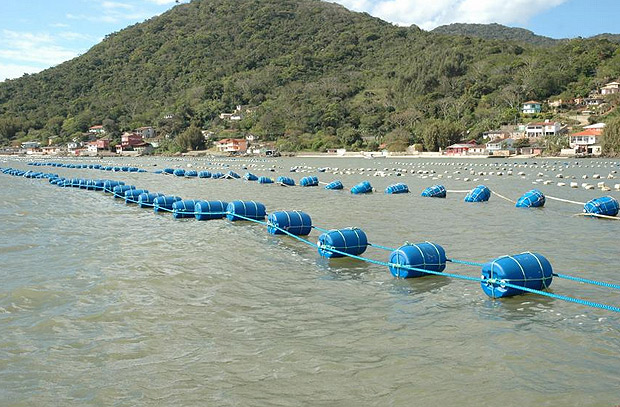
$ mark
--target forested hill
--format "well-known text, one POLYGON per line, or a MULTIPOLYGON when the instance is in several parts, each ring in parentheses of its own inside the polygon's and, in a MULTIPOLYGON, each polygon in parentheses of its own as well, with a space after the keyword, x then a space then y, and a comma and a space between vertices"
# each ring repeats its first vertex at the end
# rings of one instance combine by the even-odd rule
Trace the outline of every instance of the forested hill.
POLYGON ((561 41, 566 40, 557 40, 549 37, 538 35, 529 30, 515 27, 508 27, 497 23, 485 24, 452 23, 454 24, 445 25, 435 28, 432 32, 440 34, 459 35, 470 36, 488 39, 506 40, 511 41, 522 42, 534 45, 545 46, 551 46, 556 45, 561 41))
POLYGON ((233 126, 266 139, 277 139, 282 149, 304 148, 321 149, 340 146, 366 147, 365 143, 373 138, 398 147, 417 141, 432 150, 466 133, 473 135, 507 121, 513 122, 521 101, 562 94, 585 95, 595 86, 620 76, 620 46, 607 40, 574 40, 545 48, 505 41, 442 35, 422 31, 416 27, 397 27, 363 13, 352 12, 341 6, 316 0, 196 0, 175 7, 162 15, 112 34, 82 56, 40 73, 0 83, 0 145, 15 139, 46 139, 51 135, 63 140, 75 137, 94 124, 104 123, 120 131, 150 124, 177 135, 190 125, 218 130, 231 124, 219 121, 219 113, 230 111, 237 105, 250 105, 253 112, 233 126))

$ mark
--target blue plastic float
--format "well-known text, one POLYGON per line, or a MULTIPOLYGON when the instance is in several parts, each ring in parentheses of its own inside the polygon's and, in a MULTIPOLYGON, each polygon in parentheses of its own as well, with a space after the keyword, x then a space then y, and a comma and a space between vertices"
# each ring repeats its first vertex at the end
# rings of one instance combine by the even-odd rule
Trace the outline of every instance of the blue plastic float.
POLYGON ((312 223, 311 218, 307 213, 300 211, 279 211, 271 213, 268 217, 268 232, 273 235, 286 234, 281 230, 284 230, 294 235, 301 236, 306 236, 312 231, 312 223))
POLYGON ((399 183, 388 186, 385 191, 386 194, 396 194, 409 193, 409 190, 407 185, 403 183, 399 183))
POLYGON ((157 197, 153 200, 153 206, 154 212, 168 211, 172 211, 174 202, 181 200, 183 199, 181 197, 165 195, 157 197))
POLYGON ((302 178, 299 183, 302 187, 318 186, 319 182, 317 177, 315 176, 308 176, 302 178))
POLYGON ((266 210, 265 206, 261 203, 253 201, 245 201, 237 200, 229 203, 226 209, 227 214, 227 218, 231 221, 247 220, 243 218, 248 218, 254 220, 264 220, 266 214, 266 210))
POLYGON ((318 239, 318 251, 321 256, 328 258, 333 258, 344 257, 344 255, 340 253, 332 251, 332 249, 351 255, 359 255, 365 252, 368 245, 367 237, 363 230, 356 228, 346 228, 348 229, 331 230, 320 235, 318 239))
POLYGON ((479 185, 467 194, 464 199, 465 202, 484 202, 489 200, 491 193, 490 189, 483 185, 479 185))
POLYGON ((332 190, 341 190, 343 189, 343 185, 341 181, 340 180, 336 180, 330 183, 325 186, 325 189, 332 190))
POLYGON ((354 194, 363 194, 370 193, 372 192, 372 188, 371 184, 367 181, 362 181, 362 182, 356 185, 352 188, 351 189, 351 193, 354 194))
POLYGON ((433 185, 433 186, 426 188, 421 194, 422 197, 443 198, 446 198, 447 193, 446 188, 442 185, 433 185))
POLYGON ((619 205, 618 201, 614 198, 610 196, 606 196, 604 197, 596 198, 589 201, 585 204, 583 209, 584 213, 607 216, 616 216, 619 211, 619 205))
POLYGON ((205 220, 220 219, 226 217, 226 209, 229 203, 222 201, 217 200, 211 201, 204 201, 196 201, 194 208, 195 208, 195 218, 198 220, 205 220))
POLYGON ((295 181, 291 178, 283 176, 281 176, 277 178, 277 182, 283 185, 290 186, 295 186, 295 181))
POLYGON ((484 292, 491 298, 496 298, 509 297, 525 293, 524 291, 516 288, 508 287, 502 283, 508 283, 519 286, 537 290, 542 290, 548 288, 551 284, 553 276, 552 266, 544 256, 536 253, 527 252, 511 256, 502 256, 482 266, 482 277, 481 286, 484 292))
POLYGON ((546 201, 544 194, 540 191, 536 189, 532 189, 520 197, 517 201, 515 206, 521 208, 539 207, 543 207, 546 201))
POLYGON ((430 242, 426 242, 415 244, 406 244, 393 251, 390 256, 389 261, 392 265, 388 268, 393 276, 399 278, 410 278, 428 275, 422 271, 417 271, 401 267, 403 266, 438 272, 443 272, 446 266, 446 257, 444 249, 440 245, 430 242))
POLYGON ((195 217, 195 206, 196 200, 178 200, 172 204, 172 209, 173 217, 178 219, 181 218, 191 218, 195 217))

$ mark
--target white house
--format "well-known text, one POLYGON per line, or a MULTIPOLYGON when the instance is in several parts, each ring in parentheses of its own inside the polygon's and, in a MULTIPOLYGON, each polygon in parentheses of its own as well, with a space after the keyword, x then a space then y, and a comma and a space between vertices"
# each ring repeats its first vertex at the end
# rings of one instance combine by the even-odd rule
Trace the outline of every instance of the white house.
POLYGON ((90 133, 100 134, 104 134, 105 132, 103 125, 94 125, 96 126, 91 126, 88 131, 90 133))
POLYGON ((143 126, 145 127, 140 127, 134 130, 134 133, 138 134, 142 136, 142 138, 151 138, 155 137, 156 133, 154 128, 150 126, 143 126))
POLYGON ((558 122, 551 122, 547 120, 544 122, 528 123, 525 128, 525 133, 528 138, 539 138, 544 136, 555 135, 559 134, 562 128, 561 124, 558 122))
POLYGON ((601 95, 607 95, 611 94, 620 93, 620 83, 618 82, 610 82, 601 88, 601 95))
POLYGON ((542 106, 541 102, 535 101, 528 101, 523 103, 522 109, 522 113, 527 114, 533 114, 540 113, 542 110, 542 106))
POLYGON ((491 141, 486 144, 486 151, 489 155, 493 155, 501 151, 507 151, 514 154, 515 150, 513 146, 514 144, 514 139, 510 138, 506 138, 504 139, 499 139, 491 141))

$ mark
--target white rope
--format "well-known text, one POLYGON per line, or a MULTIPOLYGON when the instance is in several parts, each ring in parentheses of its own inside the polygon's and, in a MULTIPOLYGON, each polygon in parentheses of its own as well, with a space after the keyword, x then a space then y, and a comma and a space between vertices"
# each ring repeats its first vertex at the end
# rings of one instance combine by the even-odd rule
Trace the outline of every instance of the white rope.
POLYGON ((572 216, 592 216, 607 219, 616 220, 620 220, 620 217, 606 215, 590 213, 579 213, 572 216))
POLYGON ((516 201, 510 199, 496 192, 493 192, 492 190, 492 194, 497 196, 510 202, 514 204, 516 204, 516 201))
POLYGON ((549 199, 558 201, 563 202, 576 204, 584 206, 586 204, 582 202, 573 201, 565 199, 553 197, 547 195, 546 198, 549 199))

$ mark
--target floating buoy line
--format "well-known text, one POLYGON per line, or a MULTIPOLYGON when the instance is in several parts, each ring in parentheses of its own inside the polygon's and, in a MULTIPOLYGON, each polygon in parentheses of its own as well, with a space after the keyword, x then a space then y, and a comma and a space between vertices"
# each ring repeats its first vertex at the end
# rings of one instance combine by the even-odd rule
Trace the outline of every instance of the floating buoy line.
MULTIPOLYGON (((482 263, 448 258, 444 249, 438 244, 431 242, 412 243, 406 242, 397 248, 370 243, 365 232, 360 228, 326 229, 313 225, 309 214, 298 210, 267 213, 265 205, 259 202, 236 200, 231 202, 195 200, 185 200, 180 197, 151 192, 120 181, 61 177, 57 174, 21 170, 10 168, 0 168, 1 173, 25 178, 48 179, 52 185, 97 191, 122 199, 128 204, 136 204, 143 208, 151 208, 156 212, 169 212, 176 218, 194 218, 199 221, 226 218, 230 221, 247 221, 265 226, 271 235, 286 235, 316 249, 322 257, 329 258, 345 257, 386 267, 394 278, 414 278, 433 275, 479 283, 484 293, 491 298, 495 299, 530 293, 600 309, 620 313, 620 307, 553 293, 547 291, 554 278, 558 278, 620 291, 619 284, 586 279, 554 272, 551 264, 542 254, 530 252, 498 257, 486 263, 482 263), (448 263, 481 268, 480 278, 445 271, 448 263), (370 247, 390 252, 387 262, 361 256, 370 247), (307 239, 313 229, 321 233, 315 243, 307 239)), ((614 215, 600 214, 605 217, 614 217, 618 211, 618 203, 613 197, 603 197, 587 202, 584 209, 609 213, 616 211, 614 215)), ((536 190, 531 190, 518 200, 516 206, 534 207, 544 205, 544 195, 536 190)), ((481 185, 468 192, 465 202, 482 202, 489 199, 491 192, 486 186, 481 185)), ((445 197, 446 189, 437 185, 424 190, 423 196, 445 197)), ((396 184, 389 193, 405 193, 406 184, 396 184)), ((318 177, 307 177, 303 183, 319 185, 318 177)), ((363 190, 368 187, 363 182, 357 185, 363 190)))

